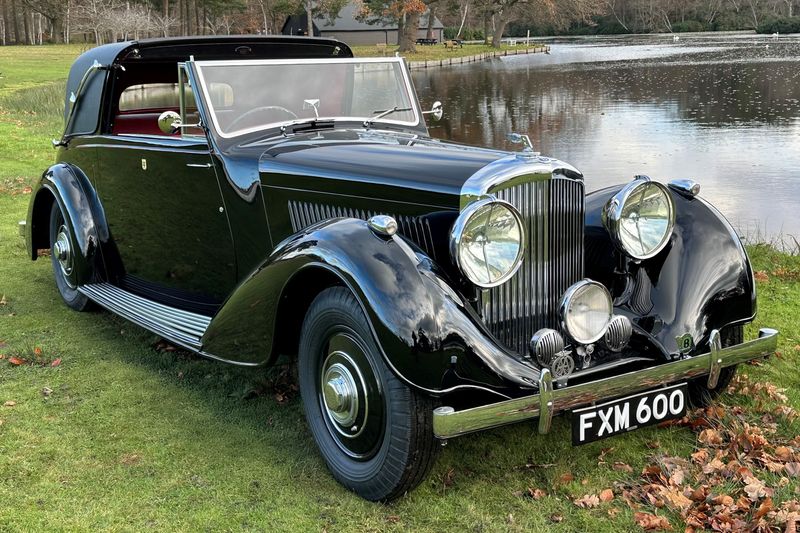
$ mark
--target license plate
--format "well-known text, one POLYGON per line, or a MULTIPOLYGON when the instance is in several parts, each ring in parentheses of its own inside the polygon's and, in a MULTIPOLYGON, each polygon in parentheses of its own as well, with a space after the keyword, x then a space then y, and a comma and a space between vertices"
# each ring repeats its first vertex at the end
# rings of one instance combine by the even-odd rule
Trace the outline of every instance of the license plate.
POLYGON ((572 445, 580 445, 668 420, 681 417, 685 414, 687 401, 687 385, 685 383, 643 393, 572 411, 572 445))

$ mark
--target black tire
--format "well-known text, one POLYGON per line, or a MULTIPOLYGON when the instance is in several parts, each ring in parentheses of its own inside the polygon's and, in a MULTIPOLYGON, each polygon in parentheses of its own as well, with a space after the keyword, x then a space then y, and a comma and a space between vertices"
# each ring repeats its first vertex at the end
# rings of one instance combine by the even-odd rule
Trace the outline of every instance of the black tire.
POLYGON ((342 287, 332 287, 321 292, 312 303, 304 320, 299 349, 298 374, 305 415, 313 437, 331 473, 341 484, 366 499, 373 501, 390 501, 415 488, 429 473, 440 447, 432 435, 433 402, 410 388, 396 377, 385 364, 363 311, 350 291, 342 287))
MULTIPOLYGON (((737 365, 726 367, 721 369, 717 385, 714 389, 707 388, 707 376, 703 376, 689 381, 688 386, 690 404, 696 407, 705 407, 711 404, 717 397, 720 393, 725 391, 736 373, 737 365)), ((732 346, 743 342, 744 331, 744 327, 740 325, 724 329, 721 333, 721 343, 722 347, 732 346)))
POLYGON ((49 231, 49 241, 51 252, 51 259, 57 288, 66 305, 76 311, 85 311, 91 308, 91 301, 77 290, 77 284, 75 280, 76 257, 74 253, 77 249, 75 240, 72 233, 72 226, 63 213, 58 203, 54 201, 51 209, 49 231), (69 247, 66 256, 58 254, 58 246, 63 247, 64 243, 69 247))

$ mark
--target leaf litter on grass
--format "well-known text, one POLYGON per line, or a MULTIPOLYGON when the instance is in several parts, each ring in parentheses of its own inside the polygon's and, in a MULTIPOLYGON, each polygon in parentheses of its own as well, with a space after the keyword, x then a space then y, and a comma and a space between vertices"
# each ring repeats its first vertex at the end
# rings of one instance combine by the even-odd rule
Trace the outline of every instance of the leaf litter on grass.
MULTIPOLYGON (((673 511, 685 522, 687 533, 702 530, 725 531, 780 531, 794 526, 800 519, 800 501, 793 499, 778 504, 774 502, 777 490, 789 483, 788 477, 800 470, 800 435, 791 438, 779 437, 774 416, 765 402, 762 413, 746 412, 740 408, 711 407, 694 411, 676 423, 690 428, 697 434, 697 450, 688 458, 655 455, 636 481, 628 483, 618 483, 616 487, 624 501, 636 511, 635 520, 644 530, 667 530, 671 528, 667 517, 651 513, 649 509, 673 511), (750 417, 759 414, 759 426, 751 423, 750 417)), ((750 385, 749 390, 756 388, 768 396, 780 397, 780 390, 769 384, 750 385)), ((733 384, 733 389, 748 381, 744 378, 733 384)))
MULTIPOLYGON (((572 500, 573 504, 582 509, 593 509, 617 499, 626 503, 634 512, 634 522, 645 531, 668 531, 674 529, 668 517, 675 515, 680 517, 687 533, 706 530, 719 531, 796 532, 800 523, 800 501, 796 498, 777 502, 778 497, 786 498, 788 494, 779 492, 791 483, 790 478, 800 478, 800 434, 788 437, 780 434, 778 422, 793 422, 799 414, 789 406, 785 391, 768 382, 753 382, 747 375, 736 375, 727 392, 750 397, 751 407, 717 405, 692 411, 688 415, 672 424, 689 428, 696 436, 696 450, 686 458, 657 453, 661 445, 646 446, 655 452, 637 478, 632 481, 614 483, 613 489, 604 489, 598 494, 586 494, 572 500)), ((598 463, 622 472, 632 472, 631 466, 620 462, 608 463, 605 458, 614 448, 607 448, 600 451, 598 463)), ((558 478, 561 483, 572 481, 575 477, 567 473, 558 478)), ((616 516, 620 508, 612 507, 607 510, 609 517, 616 516)))

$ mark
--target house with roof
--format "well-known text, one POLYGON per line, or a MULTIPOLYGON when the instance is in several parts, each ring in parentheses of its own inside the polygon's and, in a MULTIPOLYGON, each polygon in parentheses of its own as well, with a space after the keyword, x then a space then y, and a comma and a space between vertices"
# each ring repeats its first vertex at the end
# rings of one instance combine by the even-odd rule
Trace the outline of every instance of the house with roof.
MULTIPOLYGON (((342 8, 338 16, 332 23, 324 17, 314 18, 313 23, 314 36, 318 36, 338 39, 350 45, 369 45, 382 44, 393 45, 398 43, 398 28, 396 24, 385 25, 380 22, 373 24, 369 24, 356 19, 357 7, 352 1, 342 8)), ((307 19, 306 14, 289 16, 280 32, 285 35, 307 35, 307 19)), ((428 22, 428 13, 424 13, 420 18, 417 38, 425 38, 427 34, 428 22)), ((434 17, 433 28, 433 38, 442 41, 444 26, 438 18, 434 17)))

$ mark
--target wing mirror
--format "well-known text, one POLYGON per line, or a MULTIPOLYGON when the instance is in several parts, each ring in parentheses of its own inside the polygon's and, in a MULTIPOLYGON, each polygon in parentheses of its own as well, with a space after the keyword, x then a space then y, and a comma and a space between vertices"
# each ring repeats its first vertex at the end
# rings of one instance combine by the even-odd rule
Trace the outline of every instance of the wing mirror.
POLYGON ((164 133, 171 136, 182 128, 197 127, 201 126, 200 122, 193 124, 182 124, 180 115, 177 112, 169 110, 171 111, 165 111, 159 115, 159 117, 157 121, 159 129, 164 133))
POLYGON ((436 122, 442 118, 443 114, 443 104, 438 100, 434 102, 430 111, 423 111, 423 115, 431 115, 431 119, 436 122))
POLYGON ((180 115, 174 111, 163 111, 158 118, 158 128, 164 133, 170 135, 174 134, 180 127, 182 125, 180 115))

